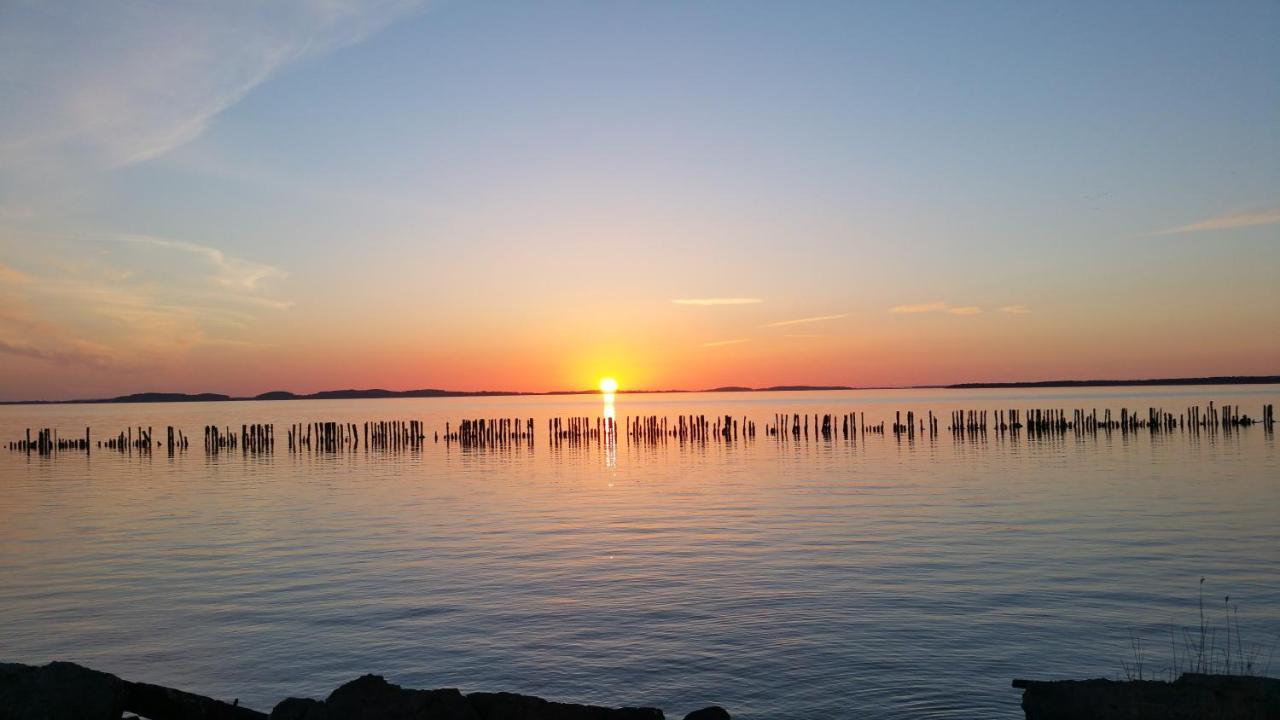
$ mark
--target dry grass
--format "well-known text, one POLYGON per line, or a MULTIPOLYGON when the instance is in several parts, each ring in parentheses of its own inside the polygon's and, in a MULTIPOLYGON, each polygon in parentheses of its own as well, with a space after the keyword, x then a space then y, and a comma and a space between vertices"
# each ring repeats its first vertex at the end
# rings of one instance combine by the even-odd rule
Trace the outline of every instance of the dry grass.
POLYGON ((1170 663, 1164 670, 1151 677, 1147 677, 1147 653, 1140 636, 1135 631, 1130 633, 1131 659, 1121 662, 1123 674, 1126 680, 1165 679, 1172 681, 1184 673, 1193 673, 1256 676, 1268 674, 1280 637, 1271 642, 1269 649, 1263 643, 1247 643, 1241 636, 1238 604, 1232 605, 1230 595, 1224 596, 1222 607, 1224 625, 1213 624, 1205 605, 1204 586, 1206 580, 1202 577, 1199 582, 1198 613, 1198 625, 1178 627, 1175 623, 1170 628, 1170 663), (1268 653, 1262 663, 1264 649, 1268 653))

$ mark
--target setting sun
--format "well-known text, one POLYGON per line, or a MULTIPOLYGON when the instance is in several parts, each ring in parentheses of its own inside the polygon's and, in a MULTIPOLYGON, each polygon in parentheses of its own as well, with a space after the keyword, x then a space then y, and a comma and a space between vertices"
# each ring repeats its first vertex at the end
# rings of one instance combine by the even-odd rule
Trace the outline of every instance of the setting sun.
POLYGON ((618 384, 617 380, 611 377, 607 377, 600 380, 599 387, 602 393, 609 394, 617 393, 618 388, 618 384))

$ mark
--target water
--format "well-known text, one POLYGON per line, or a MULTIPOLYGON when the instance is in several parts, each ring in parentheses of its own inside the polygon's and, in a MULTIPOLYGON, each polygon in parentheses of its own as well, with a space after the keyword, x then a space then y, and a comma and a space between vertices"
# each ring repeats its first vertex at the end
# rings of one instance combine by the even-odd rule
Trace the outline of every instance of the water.
MULTIPOLYGON (((1280 459, 1275 437, 1259 426, 1228 433, 1121 434, 1036 439, 989 436, 985 441, 879 437, 782 445, 762 434, 752 443, 589 448, 547 445, 545 417, 602 414, 599 396, 0 407, 0 441, 18 440, 26 427, 56 427, 73 437, 92 424, 96 441, 131 425, 182 426, 195 446, 179 456, 65 452, 51 459, 0 450, 0 660, 36 663, 66 658, 121 675, 230 699, 264 710, 286 696, 320 696, 361 673, 375 672, 405 686, 517 691, 566 701, 658 705, 673 717, 710 703, 724 704, 738 718, 1020 718, 1012 677, 1119 676, 1134 632, 1145 640, 1148 673, 1168 665, 1170 625, 1197 625, 1197 583, 1203 575, 1211 620, 1222 626, 1222 595, 1231 594, 1246 647, 1262 646, 1261 666, 1280 633, 1280 459), (428 443, 421 452, 288 453, 283 427, 312 420, 421 419, 431 430, 464 417, 536 417, 534 447, 468 450, 428 443), (201 426, 276 422, 278 445, 275 455, 203 454, 201 426)), ((1145 408, 1237 403, 1251 416, 1280 398, 1280 388, 1264 386, 1046 391, 925 391, 618 396, 616 415, 733 414, 767 422, 775 411, 865 412, 868 421, 893 421, 893 410, 968 408, 1145 408)))

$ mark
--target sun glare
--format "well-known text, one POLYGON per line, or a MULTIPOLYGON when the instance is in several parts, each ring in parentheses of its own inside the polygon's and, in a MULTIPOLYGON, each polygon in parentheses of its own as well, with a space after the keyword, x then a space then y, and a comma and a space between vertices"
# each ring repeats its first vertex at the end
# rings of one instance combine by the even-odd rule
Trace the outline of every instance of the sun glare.
POLYGON ((599 384, 600 392, 607 394, 612 394, 617 392, 618 388, 618 384, 617 380, 611 377, 601 378, 599 384))

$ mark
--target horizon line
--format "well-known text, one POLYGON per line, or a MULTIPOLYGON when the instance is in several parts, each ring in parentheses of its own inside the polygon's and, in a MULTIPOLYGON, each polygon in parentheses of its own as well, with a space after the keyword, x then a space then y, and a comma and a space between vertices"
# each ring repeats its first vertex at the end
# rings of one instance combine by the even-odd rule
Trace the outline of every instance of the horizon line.
POLYGON ((757 387, 728 385, 698 389, 620 389, 610 394, 598 389, 527 391, 499 390, 451 390, 435 388, 417 388, 405 390, 391 390, 380 388, 320 390, 309 394, 282 390, 267 391, 256 395, 236 396, 205 391, 194 393, 146 391, 104 398, 80 398, 61 400, 0 400, 0 405, 107 404, 178 402, 230 402, 361 399, 410 399, 464 397, 519 397, 523 396, 661 394, 845 391, 951 389, 987 389, 1168 386, 1217 385, 1263 385, 1280 384, 1280 375, 1216 375, 1169 378, 1089 379, 1059 379, 1024 381, 984 381, 938 384, 894 385, 837 385, 785 384, 757 387))

